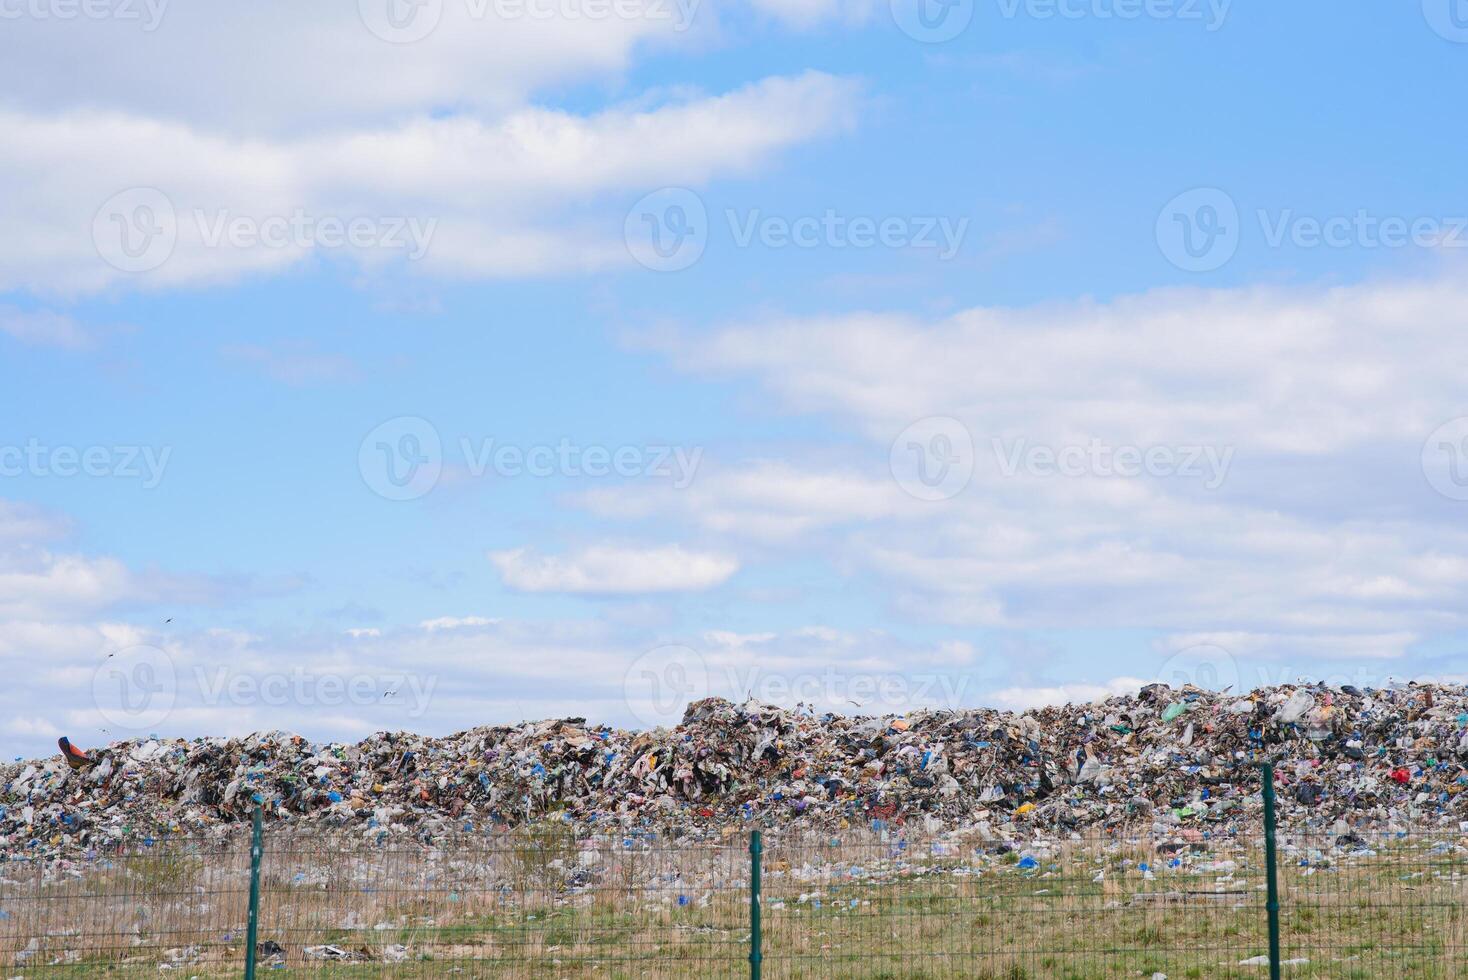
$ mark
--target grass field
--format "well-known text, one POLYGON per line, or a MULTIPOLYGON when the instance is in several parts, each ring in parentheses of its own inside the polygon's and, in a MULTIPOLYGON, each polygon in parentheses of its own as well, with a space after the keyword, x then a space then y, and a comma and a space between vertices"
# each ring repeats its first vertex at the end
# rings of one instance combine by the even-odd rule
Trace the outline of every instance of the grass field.
MULTIPOLYGON (((1256 977, 1268 972, 1245 962, 1268 951, 1263 862, 1258 839, 1174 840, 1160 848, 1139 838, 1076 839, 1029 850, 964 837, 924 843, 847 834, 839 840, 769 841, 763 863, 763 966, 767 977, 1153 977, 1256 977)), ((270 842, 263 864, 259 939, 268 946, 260 974, 353 977, 674 977, 747 976, 750 945, 749 857, 742 834, 718 845, 674 846, 635 841, 587 842, 554 825, 491 843, 482 840, 424 847, 320 839, 270 842)), ((173 841, 64 868, 13 861, 0 866, 0 972, 4 977, 74 975, 222 977, 242 975, 249 858, 240 846, 173 841)), ((1468 918, 1464 912, 1468 850, 1456 836, 1396 836, 1365 842, 1280 835, 1281 943, 1292 977, 1455 977, 1468 973, 1468 918)))

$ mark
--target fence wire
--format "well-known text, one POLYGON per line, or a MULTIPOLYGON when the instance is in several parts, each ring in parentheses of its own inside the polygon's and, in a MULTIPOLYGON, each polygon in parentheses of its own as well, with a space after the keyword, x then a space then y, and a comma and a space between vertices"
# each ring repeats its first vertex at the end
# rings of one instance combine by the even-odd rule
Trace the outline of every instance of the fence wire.
POLYGON ((1322 966, 1319 975, 1348 978, 1403 977, 1456 978, 1468 975, 1468 835, 1404 830, 1384 833, 1307 834, 1278 832, 1281 897, 1281 956, 1285 964, 1322 966))
MULTIPOLYGON (((1166 834, 1076 834, 1052 843, 991 840, 976 836, 919 841, 893 828, 815 838, 765 838, 761 864, 762 969, 764 978, 847 977, 1059 978, 1268 976, 1263 834, 1219 836, 1187 827, 1166 834)), ((419 842, 267 831, 260 875, 258 975, 345 977, 743 977, 751 974, 750 838, 740 833, 717 843, 684 844, 643 837, 581 839, 561 824, 508 835, 419 842)), ((21 858, 0 863, 0 978, 62 976, 240 977, 244 969, 251 864, 247 835, 227 841, 173 838, 67 859, 21 858)), ((1449 978, 1468 975, 1468 838, 1455 832, 1305 835, 1278 832, 1282 954, 1288 976, 1449 978)))

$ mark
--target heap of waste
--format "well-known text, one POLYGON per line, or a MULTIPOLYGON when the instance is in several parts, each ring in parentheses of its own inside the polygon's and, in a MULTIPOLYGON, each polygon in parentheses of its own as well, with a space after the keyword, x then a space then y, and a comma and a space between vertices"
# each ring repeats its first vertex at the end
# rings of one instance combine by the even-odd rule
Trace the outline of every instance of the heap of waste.
POLYGON ((267 819, 299 826, 423 840, 550 819, 593 833, 657 835, 667 840, 714 839, 739 827, 834 829, 863 826, 944 829, 983 826, 1051 832, 1148 827, 1186 837, 1258 825, 1262 797, 1258 762, 1275 761, 1281 823, 1337 833, 1402 826, 1468 827, 1468 694, 1468 686, 1408 684, 1382 689, 1288 685, 1240 695, 1156 684, 1101 702, 1014 713, 989 709, 915 711, 902 716, 852 717, 710 698, 690 705, 681 724, 669 730, 622 731, 570 719, 478 728, 443 738, 381 732, 357 744, 316 744, 284 732, 229 739, 123 741, 86 753, 85 762, 64 757, 0 767, 0 856, 62 854, 173 835, 223 835, 262 808, 267 819))

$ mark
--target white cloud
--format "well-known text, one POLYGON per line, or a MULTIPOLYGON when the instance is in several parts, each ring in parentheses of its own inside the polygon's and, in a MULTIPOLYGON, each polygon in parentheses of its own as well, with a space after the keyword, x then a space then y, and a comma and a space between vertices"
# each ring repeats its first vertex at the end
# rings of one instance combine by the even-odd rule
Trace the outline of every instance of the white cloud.
POLYGON ((1129 677, 1117 677, 1100 684, 1080 683, 1047 686, 1009 687, 995 691, 982 699, 993 706, 1017 711, 1051 705, 1084 704, 1103 700, 1116 695, 1134 694, 1150 681, 1129 677))
POLYGON ((0 544, 25 542, 35 543, 55 539, 67 531, 67 523, 58 516, 26 503, 0 498, 0 544))
POLYGON ((450 111, 492 116, 524 105, 540 93, 587 81, 615 88, 639 58, 665 51, 701 51, 755 33, 751 19, 801 29, 832 23, 859 24, 887 11, 884 0, 624 0, 611 4, 574 0, 525 0, 515 3, 463 0, 417 5, 407 27, 424 36, 412 43, 390 43, 367 25, 382 27, 389 0, 304 4, 290 0, 257 0, 249 4, 142 0, 126 6, 129 17, 59 19, 27 16, 7 18, 0 39, 0 90, 9 104, 47 115, 83 108, 137 111, 154 118, 251 135, 361 126, 362 122, 450 111), (188 65, 188 84, 179 84, 178 65, 188 65))
POLYGON ((752 7, 790 27, 807 28, 832 21, 839 21, 849 24, 857 24, 868 20, 880 8, 885 11, 887 4, 878 0, 751 0, 752 7))
POLYGON ((447 616, 425 620, 419 623, 420 628, 429 632, 469 628, 480 628, 497 624, 502 620, 478 616, 455 617, 447 616))
POLYGON ((23 343, 54 346, 75 350, 85 349, 91 346, 93 341, 89 333, 73 317, 46 310, 27 311, 0 304, 0 334, 6 334, 23 343))
MULTIPOLYGON (((83 106, 142 111, 157 118, 181 120, 217 130, 320 129, 356 120, 450 108, 494 113, 522 103, 542 86, 614 76, 627 68, 640 44, 687 45, 715 28, 712 6, 649 2, 616 5, 634 16, 572 17, 495 16, 505 5, 447 0, 434 30, 416 43, 394 44, 372 33, 357 1, 303 4, 286 0, 180 3, 141 0, 131 6, 139 18, 76 19, 7 18, 0 40, 0 88, 10 102, 51 114, 83 106), (180 84, 178 66, 188 65, 188 84, 180 84)), ((561 8, 532 0, 518 8, 523 11, 561 8)), ((369 14, 386 10, 386 0, 359 5, 369 14)), ((424 5, 414 16, 432 14, 437 5, 424 5)))
POLYGON ((5 734, 14 736, 52 738, 60 736, 62 732, 46 719, 38 716, 29 717, 21 716, 16 716, 7 720, 3 729, 5 734))
POLYGON ((54 612, 95 610, 138 596, 143 588, 136 576, 117 559, 52 554, 41 550, 0 556, 0 616, 16 618, 41 618, 54 612))
POLYGON ((51 618, 45 621, 20 619, 0 620, 0 657, 13 657, 19 660, 41 658, 48 664, 54 666, 72 663, 94 663, 100 660, 106 651, 114 651, 147 642, 149 634, 137 627, 127 623, 84 619, 66 619, 61 611, 50 610, 51 618))
POLYGON ((1159 650, 1174 651, 1203 646, 1217 647, 1234 656, 1269 659, 1286 666, 1274 672, 1276 679, 1268 683, 1292 681, 1301 676, 1308 676, 1311 663, 1320 659, 1399 659, 1406 656, 1410 647, 1422 639, 1421 635, 1410 632, 1386 633, 1257 633, 1242 631, 1218 631, 1201 633, 1169 634, 1158 643, 1159 650))
POLYGON ((539 556, 525 548, 491 552, 490 557, 508 587, 527 592, 559 592, 589 594, 631 594, 661 592, 701 591, 721 585, 739 569, 739 561, 727 555, 686 550, 679 546, 648 548, 593 546, 565 556, 539 556))
POLYGON ((776 542, 822 527, 863 522, 896 516, 915 502, 889 479, 848 469, 822 469, 774 460, 748 460, 722 464, 710 459, 701 467, 700 478, 685 489, 668 484, 594 489, 569 498, 591 512, 607 518, 637 519, 678 514, 711 531, 776 542))
POLYGON ((355 360, 343 354, 318 351, 309 344, 296 342, 271 346, 247 344, 228 345, 221 352, 227 357, 255 367, 271 379, 293 386, 355 381, 361 379, 361 369, 355 360))
POLYGON ((933 322, 903 314, 869 313, 776 320, 725 328, 709 339, 659 341, 685 369, 752 376, 793 410, 840 413, 887 442, 917 417, 945 414, 972 422, 977 441, 1023 436, 1047 444, 1103 435, 1117 444, 1141 445, 1192 443, 1316 457, 1381 439, 1420 439, 1457 411, 1458 365, 1441 354, 1456 349, 1468 321, 1468 286, 1453 276, 1437 280, 1321 289, 1159 290, 1106 302, 1059 303, 1023 309, 975 308, 933 322))
POLYGON ((766 632, 746 634, 725 630, 710 630, 703 634, 705 641, 712 646, 735 648, 742 648, 746 646, 766 644, 778 638, 778 634, 773 632, 766 632))
MULTIPOLYGON (((82 745, 148 733, 189 737, 284 729, 315 739, 357 737, 368 731, 405 729, 440 734, 489 723, 581 714, 597 722, 632 725, 643 678, 634 669, 643 653, 678 639, 650 636, 644 627, 620 625, 613 620, 494 621, 494 629, 480 628, 485 617, 446 617, 423 624, 353 629, 349 634, 307 631, 250 632, 220 628, 186 631, 113 623, 0 621, 0 660, 26 656, 36 667, 13 672, 13 682, 0 691, 0 717, 30 718, 38 704, 46 707, 45 717, 82 745), (108 653, 140 645, 155 648, 169 677, 154 677, 178 695, 162 718, 150 718, 143 730, 124 729, 93 701, 93 686, 108 653)), ((971 703, 967 673, 958 662, 973 652, 963 641, 909 642, 882 630, 849 630, 814 626, 762 634, 711 631, 689 651, 686 663, 700 693, 738 699, 751 695, 793 707, 798 700, 828 710, 876 712, 971 703)), ((4 754, 53 752, 52 735, 33 725, 33 731, 3 730, 4 754)))
POLYGON ((1261 636, 1286 656, 1400 657, 1418 640, 1468 625, 1468 539, 1450 502, 1432 491, 1419 464, 1424 440, 1438 425, 1463 413, 1458 351, 1468 319, 1468 287, 1445 278, 1338 288, 1175 290, 1026 309, 972 309, 938 320, 878 313, 772 320, 654 342, 690 373, 752 378, 789 412, 816 412, 844 423, 865 442, 843 457, 786 450, 787 462, 704 467, 695 486, 676 494, 612 486, 573 499, 599 516, 629 519, 680 517, 711 542, 757 540, 768 553, 820 554, 846 574, 865 571, 888 583, 896 609, 919 621, 1022 628, 1139 628, 1203 634, 1225 629, 1261 636), (923 501, 905 493, 888 464, 895 437, 925 414, 959 418, 971 435, 972 480, 949 500, 923 501), (1008 465, 1002 450, 1020 439, 1045 448, 1129 447, 1216 451, 1218 481, 1182 472, 1126 477, 1089 470, 1070 476, 1008 465))
POLYGON ((128 603, 212 603, 249 595, 279 594, 293 590, 298 583, 289 580, 269 581, 243 576, 212 576, 170 573, 151 568, 136 569, 113 557, 55 552, 23 541, 20 546, 0 550, 0 619, 42 619, 94 613, 128 603))
POLYGON ((699 185, 715 177, 747 173, 781 151, 850 124, 858 91, 852 82, 813 72, 793 78, 770 78, 720 96, 671 101, 651 108, 615 108, 588 115, 527 107, 492 121, 463 117, 418 118, 391 125, 300 137, 238 138, 181 122, 90 110, 44 116, 0 109, 0 125, 10 137, 0 146, 0 169, 13 193, 0 190, 0 220, 12 231, 0 245, 0 289, 89 292, 124 280, 142 289, 214 282, 284 269, 311 256, 340 255, 371 266, 405 260, 429 276, 498 277, 596 269, 631 262, 621 233, 629 200, 666 184, 699 185), (367 222, 357 244, 339 245, 317 222, 367 222), (124 265, 123 234, 141 257, 141 271, 124 272, 100 256, 124 265))

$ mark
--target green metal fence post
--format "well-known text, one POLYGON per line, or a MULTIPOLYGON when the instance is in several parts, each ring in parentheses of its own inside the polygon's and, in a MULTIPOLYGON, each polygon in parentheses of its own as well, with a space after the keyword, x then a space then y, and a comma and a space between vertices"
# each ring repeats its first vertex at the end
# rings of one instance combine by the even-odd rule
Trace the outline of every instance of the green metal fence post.
POLYGON ((260 881, 260 871, 263 849, 262 809, 258 805, 254 810, 252 824, 250 887, 245 974, 245 980, 255 980, 260 881))
POLYGON ((750 909, 751 938, 749 959, 751 980, 760 980, 762 969, 761 898, 761 870, 762 836, 760 831, 756 830, 752 832, 749 850, 751 858, 750 909))
POLYGON ((1274 767, 1272 763, 1261 763, 1263 786, 1265 851, 1267 886, 1266 908, 1268 917, 1270 974, 1272 980, 1279 980, 1281 973, 1281 963, 1279 929, 1279 903, 1275 835, 1276 824, 1274 767))

